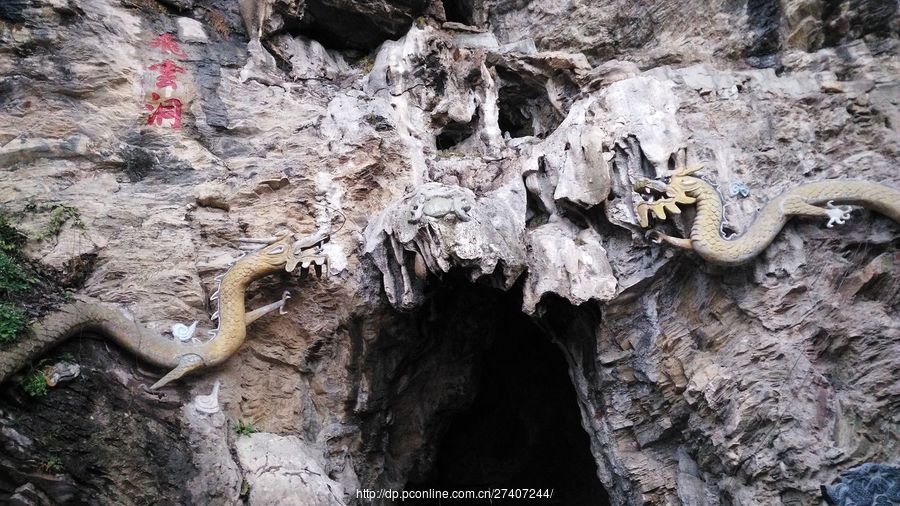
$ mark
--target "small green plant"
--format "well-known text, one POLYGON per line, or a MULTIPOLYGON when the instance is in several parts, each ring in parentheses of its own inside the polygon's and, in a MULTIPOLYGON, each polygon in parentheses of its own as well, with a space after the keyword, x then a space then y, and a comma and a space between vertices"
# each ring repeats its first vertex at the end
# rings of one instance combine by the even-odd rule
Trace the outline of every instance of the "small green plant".
POLYGON ((436 154, 439 159, 463 158, 466 155, 458 151, 447 149, 449 150, 438 150, 436 154))
POLYGON ((51 456, 46 461, 43 466, 44 471, 48 473, 55 473, 60 471, 63 469, 63 465, 62 461, 59 457, 55 456, 51 456))
POLYGON ((234 427, 235 431, 238 436, 248 436, 259 431, 254 426, 251 422, 246 423, 239 419, 237 423, 234 427))
POLYGON ((0 303, 0 343, 9 343, 18 339, 24 332, 27 327, 27 323, 25 311, 20 308, 8 303, 0 303))
POLYGON ((364 57, 361 61, 362 66, 362 70, 364 74, 369 74, 373 70, 375 62, 375 56, 371 54, 364 57))
POLYGON ((0 298, 10 298, 30 288, 32 282, 19 265, 12 257, 3 252, 0 252, 0 298))
POLYGON ((9 224, 7 216, 0 211, 0 252, 14 256, 18 256, 27 239, 25 235, 9 224))
POLYGON ((250 486, 246 479, 242 479, 241 487, 240 491, 239 496, 243 498, 248 496, 250 490, 250 486))
POLYGON ((84 224, 80 217, 78 209, 72 206, 68 206, 63 204, 56 204, 51 209, 50 221, 45 230, 39 238, 43 239, 57 236, 61 231, 64 224, 70 220, 73 226, 80 229, 84 229, 84 224))
POLYGON ((46 379, 41 371, 34 371, 26 378, 23 384, 24 390, 32 397, 41 397, 47 394, 48 390, 48 385, 46 379))

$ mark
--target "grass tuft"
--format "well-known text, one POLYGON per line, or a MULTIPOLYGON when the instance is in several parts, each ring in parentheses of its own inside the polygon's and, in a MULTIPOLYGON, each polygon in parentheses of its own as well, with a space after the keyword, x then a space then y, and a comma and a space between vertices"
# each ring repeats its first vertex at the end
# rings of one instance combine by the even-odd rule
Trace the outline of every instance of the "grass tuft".
POLYGON ((235 433, 239 436, 248 436, 259 431, 254 426, 251 422, 246 423, 239 419, 237 423, 234 427, 235 433))
POLYGON ((50 456, 47 460, 43 466, 43 470, 48 473, 57 473, 63 469, 63 465, 62 461, 59 457, 55 456, 50 456))
POLYGON ((81 229, 86 228, 80 217, 80 213, 76 207, 60 204, 56 204, 51 209, 50 221, 45 230, 38 239, 44 239, 57 236, 61 231, 65 223, 71 220, 74 227, 81 229))
POLYGON ((25 235, 9 224, 8 220, 6 215, 0 212, 0 252, 13 256, 19 256, 21 251, 25 244, 27 239, 25 235))
POLYGON ((13 258, 6 253, 0 252, 0 298, 9 299, 25 291, 31 287, 32 281, 13 258))
POLYGON ((24 390, 32 397, 41 397, 47 394, 48 390, 48 385, 46 379, 41 371, 35 371, 28 375, 22 385, 24 390))
POLYGON ((0 303, 0 343, 9 343, 15 341, 24 334, 27 327, 27 323, 26 314, 24 310, 14 305, 6 303, 0 303))

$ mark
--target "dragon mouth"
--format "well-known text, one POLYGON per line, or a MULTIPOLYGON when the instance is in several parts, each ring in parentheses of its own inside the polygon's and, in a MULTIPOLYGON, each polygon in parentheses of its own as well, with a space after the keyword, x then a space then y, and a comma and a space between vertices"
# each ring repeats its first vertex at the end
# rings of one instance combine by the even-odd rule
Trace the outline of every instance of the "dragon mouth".
POLYGON ((640 195, 642 201, 635 203, 635 209, 639 223, 642 228, 649 228, 651 217, 662 220, 666 219, 667 214, 679 214, 680 210, 676 204, 680 201, 675 190, 668 182, 668 178, 664 180, 657 180, 642 178, 635 182, 633 190, 640 195))
POLYGON ((322 247, 325 242, 330 238, 330 232, 323 230, 318 230, 310 235, 297 238, 291 246, 291 251, 285 265, 286 272, 293 272, 299 264, 301 272, 308 271, 312 267, 318 277, 323 277, 323 272, 326 276, 328 272, 328 267, 327 256, 323 254, 322 247))
POLYGON ((637 180, 633 186, 634 191, 640 195, 645 202, 649 203, 653 203, 662 198, 669 198, 673 197, 671 190, 666 182, 650 179, 642 178, 637 180))

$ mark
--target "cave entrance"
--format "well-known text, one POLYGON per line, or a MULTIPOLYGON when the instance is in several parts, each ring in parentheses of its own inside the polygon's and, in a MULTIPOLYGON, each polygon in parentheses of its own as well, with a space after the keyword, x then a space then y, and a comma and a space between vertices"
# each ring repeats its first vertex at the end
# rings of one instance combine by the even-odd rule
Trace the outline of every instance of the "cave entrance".
MULTIPOLYGON (((575 390, 569 377, 567 364, 560 350, 532 320, 521 312, 521 297, 505 294, 494 299, 495 338, 484 354, 477 393, 473 403, 464 411, 454 414, 440 436, 433 467, 421 482, 407 484, 406 490, 481 490, 493 488, 551 489, 552 496, 533 500, 533 504, 583 505, 600 506, 609 504, 606 492, 597 475, 596 464, 590 451, 589 437, 583 428, 575 390)), ((410 504, 439 504, 438 500, 419 499, 410 504)), ((491 503, 466 500, 466 504, 491 503)))
POLYGON ((475 23, 474 15, 475 7, 475 0, 444 0, 443 4, 447 21, 453 22, 457 22, 468 25, 474 25, 475 23))

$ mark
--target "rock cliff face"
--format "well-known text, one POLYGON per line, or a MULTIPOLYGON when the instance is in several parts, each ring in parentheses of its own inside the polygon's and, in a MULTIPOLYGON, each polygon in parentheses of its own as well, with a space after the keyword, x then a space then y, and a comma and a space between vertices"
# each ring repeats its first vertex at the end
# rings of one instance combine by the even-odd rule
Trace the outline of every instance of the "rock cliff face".
MULTIPOLYGON (((829 178, 867 179, 900 189, 900 16, 893 0, 692 1, 322 0, 13 0, 0 3, 0 202, 9 222, 29 237, 24 254, 76 297, 117 305, 164 335, 173 323, 209 322, 215 279, 240 253, 236 239, 331 224, 329 279, 277 274, 250 286, 247 306, 256 308, 291 292, 287 316, 268 315, 248 328, 249 339, 231 360, 155 394, 145 390, 160 374, 95 335, 71 340, 49 355, 78 361, 82 375, 36 399, 24 394, 16 379, 2 386, 0 403, 0 499, 12 503, 367 504, 357 490, 486 486, 556 487, 558 504, 691 505, 818 504, 821 486, 856 464, 899 460, 900 224, 861 209, 841 228, 824 228, 824 220, 793 220, 767 250, 746 266, 724 269, 646 239, 635 215, 634 181, 699 163, 725 199, 726 233, 745 230, 764 203, 800 183, 829 178), (148 93, 165 58, 176 63, 178 108, 148 93), (189 406, 219 380, 222 413, 207 416, 189 406), (233 431, 239 421, 262 432, 246 436, 233 431), (540 446, 550 433, 561 439, 555 450, 540 446), (170 34, 177 47, 158 44, 160 34, 170 34)), ((30 317, 53 310, 29 301, 30 317)), ((684 234, 688 211, 669 230, 684 234)))

